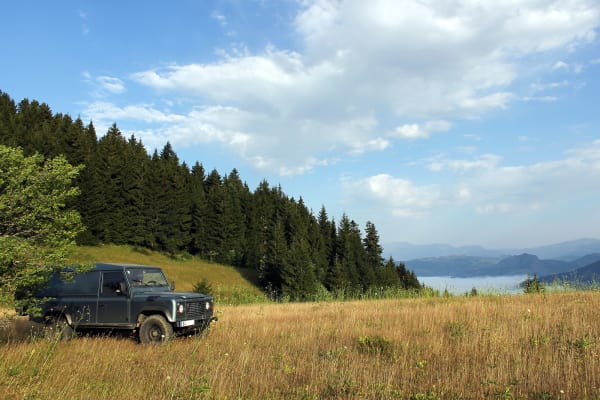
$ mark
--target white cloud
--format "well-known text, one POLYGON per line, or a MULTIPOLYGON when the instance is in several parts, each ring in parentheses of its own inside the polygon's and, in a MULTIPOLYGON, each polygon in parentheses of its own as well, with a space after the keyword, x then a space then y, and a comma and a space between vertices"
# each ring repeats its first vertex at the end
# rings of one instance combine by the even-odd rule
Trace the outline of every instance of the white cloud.
POLYGON ((421 125, 417 124, 407 124, 399 126, 390 134, 390 136, 405 139, 425 139, 430 137, 432 133, 448 131, 451 127, 451 123, 441 120, 436 121, 428 121, 424 124, 421 125))
POLYGON ((216 10, 214 10, 211 14, 211 18, 212 18, 219 22, 222 28, 223 27, 227 26, 227 18, 223 14, 216 10))
POLYGON ((440 172, 444 170, 448 170, 455 173, 460 174, 469 173, 467 172, 475 170, 477 171, 495 169, 501 160, 501 157, 491 154, 484 154, 472 160, 438 160, 434 161, 429 164, 429 170, 435 172, 440 172))
POLYGON ((92 87, 91 95, 96 98, 100 98, 105 97, 109 95, 120 94, 124 93, 126 89, 124 82, 120 79, 116 77, 108 76, 101 76, 93 77, 87 70, 82 73, 83 80, 92 87))
POLYGON ((114 77, 106 76, 100 76, 96 78, 96 79, 99 84, 101 88, 111 93, 116 94, 122 93, 125 89, 123 81, 118 78, 114 77))
POLYGON ((387 174, 382 174, 343 183, 348 195, 361 200, 368 199, 372 208, 386 210, 389 216, 410 217, 432 214, 438 208, 442 206, 447 210, 466 206, 475 214, 511 214, 536 213, 547 208, 559 208, 574 195, 578 197, 596 198, 600 197, 600 187, 591 183, 600 180, 600 139, 586 145, 568 150, 562 159, 525 165, 502 166, 500 157, 491 154, 485 155, 469 160, 441 160, 429 164, 429 170, 436 172, 447 171, 453 175, 446 176, 445 184, 421 184, 387 174))
POLYGON ((558 61, 553 65, 552 70, 563 70, 561 71, 571 72, 575 74, 580 74, 584 69, 584 65, 579 63, 567 63, 563 61, 558 61))
POLYGON ((81 25, 81 31, 83 35, 87 35, 90 31, 88 23, 88 13, 82 10, 79 10, 78 13, 81 25))
POLYGON ((381 174, 354 181, 347 180, 344 183, 345 190, 353 196, 358 197, 360 202, 365 199, 387 209, 393 216, 400 217, 422 217, 434 206, 439 205, 441 200, 440 196, 439 189, 434 186, 420 186, 414 185, 411 181, 394 177, 388 174, 381 174))
MULTIPOLYGON (((283 174, 302 173, 347 154, 354 155, 389 148, 393 139, 427 139, 434 133, 448 131, 455 119, 480 117, 486 111, 507 108, 517 97, 511 87, 524 68, 521 61, 538 52, 561 50, 593 41, 600 18, 600 10, 594 1, 581 0, 522 3, 517 7, 510 1, 475 3, 466 0, 453 2, 376 0, 370 1, 304 0, 294 22, 295 33, 302 44, 296 51, 268 47, 261 52, 251 53, 247 50, 222 53, 219 61, 146 69, 133 74, 129 77, 138 84, 156 89, 165 97, 185 96, 196 100, 195 107, 182 113, 185 120, 166 128, 171 142, 180 141, 179 148, 195 142, 198 137, 221 142, 259 169, 269 169, 283 174), (222 118, 205 121, 216 109, 222 118), (242 145, 231 145, 233 136, 244 139, 242 145), (425 121, 413 125, 404 121, 425 121)), ((100 77, 96 83, 107 93, 115 94, 125 89, 123 83, 100 77)), ((555 100, 548 96, 529 96, 520 100, 555 100)), ((216 11, 211 17, 226 23, 225 17, 216 11)), ((157 113, 152 111, 149 118, 156 118, 157 113)))
POLYGON ((123 121, 132 120, 138 120, 150 123, 177 123, 185 120, 184 116, 173 114, 167 114, 148 105, 131 105, 123 107, 118 107, 111 103, 107 102, 98 101, 93 103, 88 104, 84 112, 89 119, 96 121, 112 121, 119 120, 123 121))
POLYGON ((526 102, 536 101, 543 102, 553 102, 558 100, 558 97, 554 96, 524 96, 526 97, 521 97, 519 100, 526 102))
POLYGON ((569 81, 567 80, 563 80, 561 81, 556 82, 540 83, 534 83, 530 84, 530 88, 535 92, 545 91, 550 90, 562 88, 569 86, 569 81))
POLYGON ((568 70, 569 68, 569 64, 566 63, 566 62, 558 60, 553 66, 552 69, 555 70, 568 70))

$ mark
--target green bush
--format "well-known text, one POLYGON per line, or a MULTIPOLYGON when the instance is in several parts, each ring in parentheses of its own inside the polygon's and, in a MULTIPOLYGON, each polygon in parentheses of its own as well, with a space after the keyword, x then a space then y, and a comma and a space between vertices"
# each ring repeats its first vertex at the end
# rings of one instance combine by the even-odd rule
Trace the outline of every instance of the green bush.
POLYGON ((204 278, 193 285, 193 292, 198 293, 206 294, 212 296, 213 294, 213 290, 212 286, 209 281, 205 278, 204 278))

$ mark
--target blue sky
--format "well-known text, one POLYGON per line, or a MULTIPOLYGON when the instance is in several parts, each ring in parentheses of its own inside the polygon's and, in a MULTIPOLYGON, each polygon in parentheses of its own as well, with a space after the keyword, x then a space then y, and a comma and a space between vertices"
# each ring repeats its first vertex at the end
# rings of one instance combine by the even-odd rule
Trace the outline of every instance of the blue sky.
POLYGON ((441 243, 495 247, 526 247, 600 235, 600 4, 597 0, 523 1, 311 0, 129 1, 42 1, 2 2, 0 32, 4 38, 0 74, 0 89, 18 101, 26 97, 48 103, 52 110, 93 122, 101 136, 114 121, 125 134, 140 137, 150 153, 169 141, 183 162, 198 162, 225 175, 235 168, 253 190, 263 178, 295 198, 301 197, 316 214, 323 204, 337 221, 344 212, 363 226, 369 220, 377 226, 382 242, 441 243))

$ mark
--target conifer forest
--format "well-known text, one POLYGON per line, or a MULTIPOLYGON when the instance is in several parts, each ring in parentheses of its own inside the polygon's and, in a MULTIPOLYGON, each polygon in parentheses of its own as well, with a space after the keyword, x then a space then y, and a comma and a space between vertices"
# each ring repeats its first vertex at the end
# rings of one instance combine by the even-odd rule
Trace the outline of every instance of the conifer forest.
POLYGON ((33 100, 24 99, 17 103, 6 93, 0 92, 0 145, 22 148, 26 155, 38 153, 49 159, 63 154, 71 164, 84 166, 76 181, 81 193, 69 206, 79 212, 86 229, 78 238, 78 243, 84 245, 110 244, 127 245, 159 251, 174 255, 184 253, 199 256, 208 260, 255 271, 262 288, 272 294, 298 300, 311 299, 318 291, 359 293, 382 288, 412 289, 421 287, 415 275, 392 258, 384 259, 377 228, 370 221, 362 228, 348 215, 330 216, 324 205, 317 211, 308 208, 301 197, 297 199, 287 196, 280 186, 263 181, 254 189, 249 188, 235 168, 226 174, 215 170, 207 171, 199 160, 190 166, 179 159, 170 143, 150 152, 135 135, 125 137, 115 122, 106 133, 97 133, 93 123, 52 111, 49 105, 33 100))

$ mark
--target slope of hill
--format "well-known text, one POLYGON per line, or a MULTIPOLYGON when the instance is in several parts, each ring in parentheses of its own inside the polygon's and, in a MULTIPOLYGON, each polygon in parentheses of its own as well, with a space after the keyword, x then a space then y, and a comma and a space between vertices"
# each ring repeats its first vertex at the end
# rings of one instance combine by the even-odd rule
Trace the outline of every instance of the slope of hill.
POLYGON ((267 301, 265 296, 257 285, 257 278, 254 272, 248 269, 240 269, 215 263, 210 263, 197 257, 189 257, 181 259, 171 258, 163 254, 145 249, 139 249, 128 246, 104 245, 100 246, 78 246, 70 261, 76 263, 107 262, 116 262, 151 265, 160 266, 163 270, 168 280, 175 282, 176 291, 192 291, 196 284, 203 281, 212 288, 212 294, 217 302, 224 304, 254 303, 267 301))
POLYGON ((557 282, 563 284, 568 284, 577 287, 582 287, 597 286, 600 282, 600 260, 593 263, 569 272, 555 274, 541 277, 538 281, 545 283, 552 283, 557 282))
POLYGON ((489 275, 489 271, 500 260, 496 258, 474 257, 464 256, 445 256, 441 257, 433 257, 410 260, 406 262, 407 268, 414 271, 418 276, 454 276, 458 277, 479 276, 489 275))

